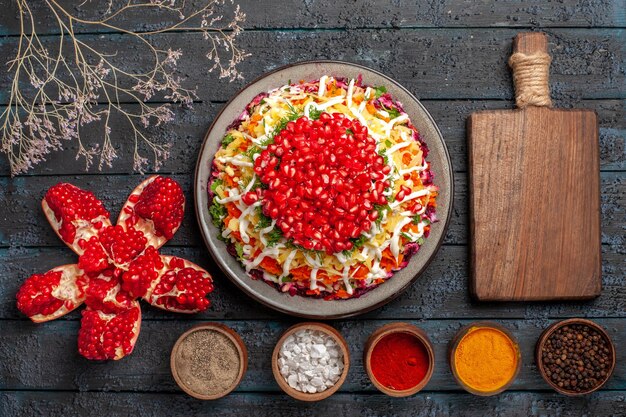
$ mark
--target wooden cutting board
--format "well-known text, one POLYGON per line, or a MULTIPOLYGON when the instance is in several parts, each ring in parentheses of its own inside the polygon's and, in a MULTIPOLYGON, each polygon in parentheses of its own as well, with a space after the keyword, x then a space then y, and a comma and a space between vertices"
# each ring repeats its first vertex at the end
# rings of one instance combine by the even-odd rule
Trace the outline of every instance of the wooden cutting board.
POLYGON ((549 60, 546 35, 541 33, 521 33, 514 39, 514 50, 517 67, 512 63, 516 88, 516 109, 477 112, 468 118, 469 169, 470 173, 471 291, 477 299, 494 301, 583 299, 598 296, 601 289, 600 223, 598 128, 597 116, 595 111, 554 109, 550 107, 548 82, 549 60))

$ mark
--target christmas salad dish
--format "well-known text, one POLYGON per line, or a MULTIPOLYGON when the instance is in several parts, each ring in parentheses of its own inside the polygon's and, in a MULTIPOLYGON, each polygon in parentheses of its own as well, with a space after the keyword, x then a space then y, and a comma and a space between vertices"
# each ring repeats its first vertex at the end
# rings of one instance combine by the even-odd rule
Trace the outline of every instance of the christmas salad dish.
POLYGON ((330 299, 345 299, 357 297, 383 283, 404 267, 429 236, 432 223, 436 221, 436 206, 438 191, 427 157, 428 149, 401 104, 393 99, 384 86, 368 86, 363 84, 360 76, 355 79, 343 79, 326 76, 307 82, 291 83, 256 96, 228 128, 214 157, 208 187, 210 216, 230 254, 238 259, 251 279, 262 280, 289 294, 330 299))

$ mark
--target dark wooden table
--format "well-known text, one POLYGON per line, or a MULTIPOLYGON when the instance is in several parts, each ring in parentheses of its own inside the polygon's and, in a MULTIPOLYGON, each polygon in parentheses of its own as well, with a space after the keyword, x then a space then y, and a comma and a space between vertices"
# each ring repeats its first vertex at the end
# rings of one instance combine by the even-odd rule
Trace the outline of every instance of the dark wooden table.
MULTIPOLYGON (((432 1, 240 0, 240 5, 248 16, 240 43, 251 55, 242 66, 247 81, 284 64, 307 59, 338 59, 362 64, 389 74, 418 96, 440 126, 452 158, 455 175, 454 213, 446 241, 430 268, 402 296, 382 308, 361 317, 333 322, 349 341, 353 364, 344 387, 332 397, 318 404, 301 404, 281 393, 270 371, 270 353, 282 330, 299 320, 266 309, 237 290, 216 268, 205 249, 190 204, 182 228, 162 252, 182 255, 213 272, 216 283, 211 310, 192 317, 160 312, 145 305, 141 335, 132 355, 119 362, 95 363, 79 357, 76 347, 80 313, 37 326, 16 311, 15 292, 30 274, 75 261, 75 256, 59 241, 46 223, 38 203, 48 187, 63 180, 94 191, 115 216, 128 193, 143 177, 132 172, 127 126, 117 123, 112 134, 121 145, 113 167, 85 174, 82 163, 74 160, 74 149, 54 154, 27 175, 11 178, 4 157, 0 165, 0 334, 0 416, 216 415, 469 415, 473 416, 626 415, 626 321, 625 246, 626 164, 624 141, 626 134, 626 0, 584 0, 471 2, 460 0, 432 1), (506 64, 513 36, 520 30, 540 29, 548 33, 553 61, 551 72, 552 93, 556 106, 593 108, 599 113, 601 154, 603 294, 592 302, 476 304, 468 295, 468 263, 467 168, 465 118, 474 110, 512 107, 512 84, 506 64), (572 399, 554 393, 538 374, 533 357, 534 344, 543 328, 556 320, 571 317, 590 317, 606 328, 618 346, 618 362, 615 374, 603 390, 583 398, 572 399), (249 370, 237 391, 217 402, 200 402, 180 393, 169 372, 169 352, 177 337, 190 326, 208 320, 220 321, 238 330, 250 350, 249 370), (453 381, 446 362, 446 344, 460 326, 478 319, 496 320, 509 328, 520 339, 524 362, 521 373, 509 391, 492 398, 479 398, 463 392, 453 381), (377 393, 364 374, 361 356, 367 335, 385 322, 407 320, 423 328, 436 345, 435 375, 424 391, 406 399, 393 399, 377 393)), ((194 34, 182 32, 157 37, 155 43, 183 49, 188 57, 180 62, 180 73, 198 88, 199 99, 192 110, 177 109, 175 123, 148 130, 151 135, 164 135, 174 143, 172 156, 161 171, 180 181, 191 204, 194 162, 205 131, 223 104, 245 83, 218 81, 194 55, 202 49, 194 34)), ((14 1, 0 0, 0 62, 5 62, 14 55, 19 28, 14 1)), ((137 60, 132 50, 125 50, 124 38, 114 33, 86 33, 79 36, 127 54, 130 66, 137 60)), ((3 66, 0 81, 0 103, 7 103, 9 78, 3 66)), ((155 22, 147 16, 130 25, 140 29, 155 22)), ((99 133, 85 130, 86 138, 99 133)))

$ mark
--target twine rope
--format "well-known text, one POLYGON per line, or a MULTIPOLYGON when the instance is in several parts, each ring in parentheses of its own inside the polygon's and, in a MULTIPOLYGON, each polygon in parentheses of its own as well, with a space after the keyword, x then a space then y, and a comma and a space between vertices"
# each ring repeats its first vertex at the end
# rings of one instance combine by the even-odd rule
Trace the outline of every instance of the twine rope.
POLYGON ((552 103, 550 98, 549 83, 549 68, 551 61, 551 57, 546 53, 537 53, 530 55, 517 52, 512 54, 509 60, 509 65, 512 69, 516 95, 516 104, 518 108, 523 108, 529 105, 551 107, 552 103))

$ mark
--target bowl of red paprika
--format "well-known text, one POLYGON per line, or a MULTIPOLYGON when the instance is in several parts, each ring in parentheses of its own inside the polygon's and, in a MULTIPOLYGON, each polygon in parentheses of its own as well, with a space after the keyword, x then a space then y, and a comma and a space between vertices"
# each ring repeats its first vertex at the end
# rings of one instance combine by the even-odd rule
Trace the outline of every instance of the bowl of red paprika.
POLYGON ((425 387, 433 374, 435 359, 433 346, 425 332, 421 329, 408 323, 399 322, 385 325, 379 328, 372 333, 367 341, 364 353, 364 360, 366 371, 373 385, 384 394, 394 397, 405 397, 413 395, 425 387))

